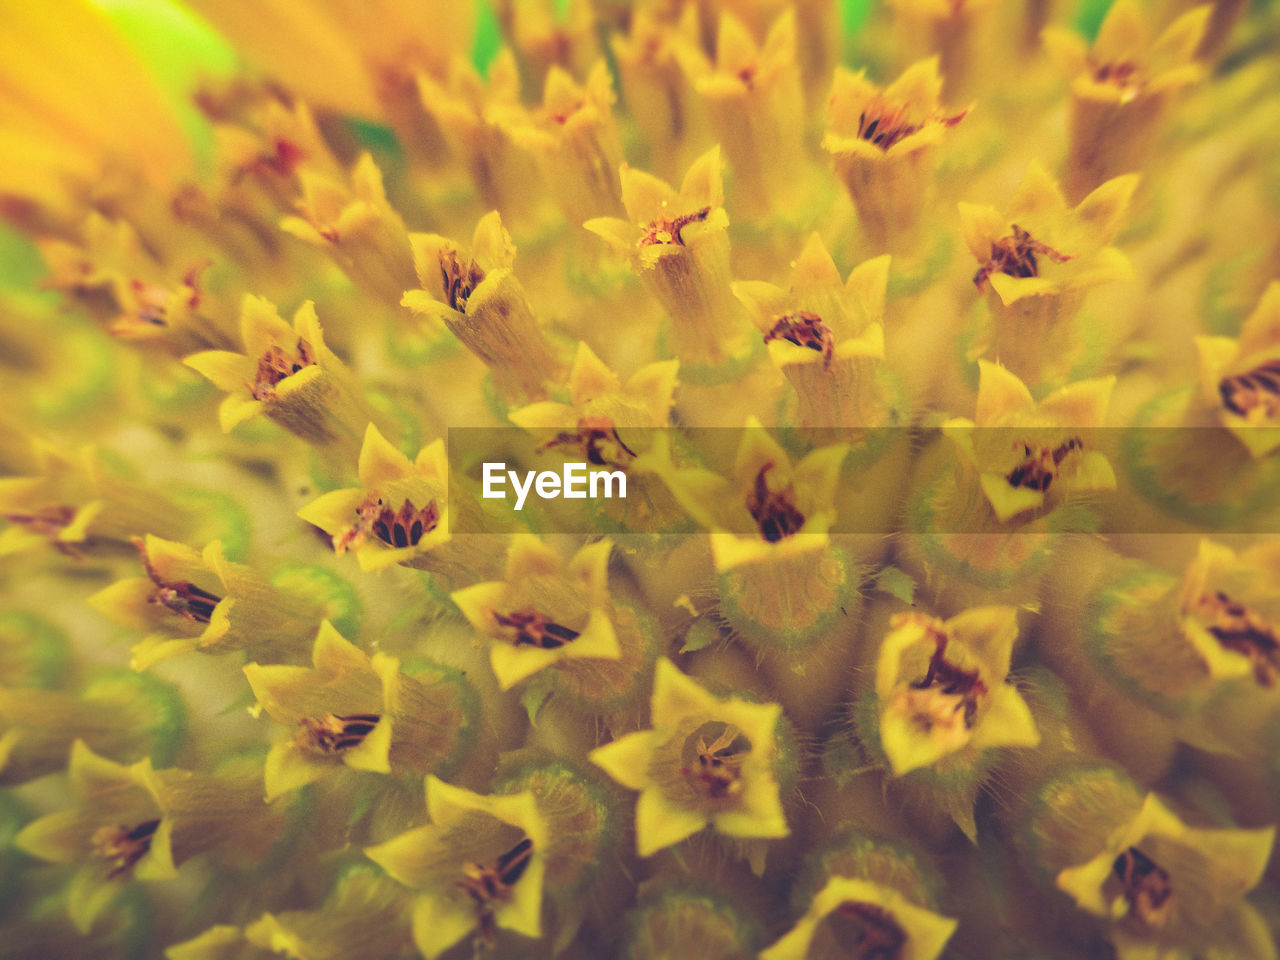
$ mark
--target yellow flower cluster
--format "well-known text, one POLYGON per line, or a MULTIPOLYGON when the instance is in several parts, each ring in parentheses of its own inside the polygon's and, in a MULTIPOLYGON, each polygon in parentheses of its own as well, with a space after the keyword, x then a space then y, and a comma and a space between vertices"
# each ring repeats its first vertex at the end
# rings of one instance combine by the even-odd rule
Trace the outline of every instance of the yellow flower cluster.
POLYGON ((324 0, 0 3, 0 629, 0 958, 165 956, 173 960, 519 957, 927 960, 945 956, 1275 959, 1280 917, 1280 287, 1280 17, 1241 0, 1028 0, 324 0))

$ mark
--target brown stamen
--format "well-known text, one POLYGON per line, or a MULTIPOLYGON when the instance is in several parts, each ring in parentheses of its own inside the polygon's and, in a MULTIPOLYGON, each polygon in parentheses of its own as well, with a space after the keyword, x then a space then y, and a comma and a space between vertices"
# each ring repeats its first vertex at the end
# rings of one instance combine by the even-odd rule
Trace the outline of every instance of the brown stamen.
POLYGON ((418 545, 422 537, 436 529, 439 523, 439 511, 434 500, 419 510, 406 497, 398 511, 385 506, 382 499, 370 496, 365 499, 357 509, 357 522, 332 540, 335 552, 340 555, 349 549, 357 549, 372 535, 390 547, 400 548, 418 545))
POLYGON ((834 346, 834 335, 832 331, 817 314, 802 310, 780 316, 769 331, 764 336, 764 343, 777 339, 783 339, 797 346, 806 347, 821 353, 824 359, 824 368, 829 368, 832 359, 834 346))
POLYGON ((1099 64, 1091 63, 1093 70, 1093 79, 1099 84, 1108 84, 1129 92, 1135 92, 1142 88, 1146 82, 1145 70, 1138 64, 1132 61, 1119 61, 1099 64))
POLYGON ((1027 232, 1014 223, 1012 234, 992 243, 990 258, 977 272, 972 281, 980 291, 988 277, 995 273, 1002 273, 1011 277, 1026 278, 1039 276, 1039 265, 1036 259, 1037 255, 1045 256, 1057 264, 1072 260, 1072 255, 1064 254, 1042 242, 1035 239, 1027 232))
POLYGON ((74 520, 77 510, 69 505, 55 505, 41 510, 35 513, 5 513, 0 515, 5 521, 22 527, 36 535, 46 537, 59 552, 76 559, 83 559, 83 555, 71 544, 58 540, 59 534, 74 520))
POLYGON ((681 774, 694 788, 697 792, 712 800, 720 800, 737 796, 743 788, 741 767, 751 748, 750 743, 733 724, 726 724, 718 735, 708 744, 705 734, 700 731, 694 750, 697 764, 681 767, 681 774))
POLYGON ((790 488, 782 491, 773 491, 768 488, 766 474, 774 466, 771 462, 761 467, 756 477, 754 487, 746 501, 748 511, 757 524, 761 535, 767 542, 777 542, 798 532, 805 522, 805 517, 792 504, 788 495, 790 488))
POLYGON ((1197 604, 1197 612, 1213 620, 1206 629, 1224 648, 1245 656, 1253 666, 1255 679, 1260 686, 1273 688, 1280 671, 1280 640, 1274 627, 1255 611, 1243 604, 1231 600, 1224 592, 1201 595, 1197 604))
POLYGON ((511 636, 511 642, 517 647, 525 645, 532 646, 547 650, 557 649, 574 640, 581 634, 577 631, 554 622, 530 606, 506 615, 494 612, 493 616, 498 625, 507 629, 511 636))
POLYGON ((90 840, 94 855, 109 862, 113 865, 107 879, 115 879, 127 874, 138 861, 149 851, 153 837, 161 821, 157 818, 142 822, 131 828, 124 826, 104 826, 95 831, 90 840))
POLYGON ((465 313, 467 303, 474 290, 485 279, 485 272, 474 260, 466 262, 466 266, 459 260, 457 250, 446 250, 441 252, 439 261, 445 301, 450 307, 459 312, 465 313))
POLYGON ((637 456, 621 439, 611 419, 604 416, 579 418, 576 432, 560 432, 554 439, 543 444, 538 449, 539 453, 554 447, 567 446, 578 448, 586 460, 593 465, 623 468, 637 456))
POLYGON ((328 714, 319 718, 304 717, 299 720, 299 730, 296 738, 299 745, 309 753, 329 756, 349 750, 361 744, 380 722, 380 714, 357 714, 342 716, 328 714))
POLYGON ((1082 441, 1078 438, 1071 438, 1053 448, 1024 442, 1015 444, 1015 448, 1021 445, 1025 459, 1006 476, 1006 481, 1014 488, 1028 488, 1043 492, 1047 492, 1056 476, 1058 468, 1067 455, 1074 451, 1083 449, 1082 441))
POLYGON ((497 903, 509 899, 511 889, 525 873, 533 855, 533 845, 531 840, 525 836, 509 850, 497 858, 493 865, 466 864, 463 869, 463 878, 458 885, 472 901, 476 911, 478 936, 483 944, 492 948, 496 941, 496 927, 493 914, 497 903))
POLYGON ((695 212, 674 217, 662 216, 654 219, 646 228, 638 243, 641 246, 664 244, 671 245, 685 245, 681 232, 688 224, 705 221, 712 211, 709 206, 695 212))
POLYGON ((1122 894, 1130 906, 1129 915, 1148 927, 1157 929, 1164 926, 1171 912, 1173 891, 1170 874, 1135 847, 1131 846, 1114 861, 1113 874, 1122 883, 1122 894))
POLYGON ((891 107, 877 96, 867 106, 860 115, 856 137, 887 151, 892 146, 922 129, 929 123, 940 123, 948 127, 956 125, 968 114, 966 109, 950 116, 937 111, 924 122, 912 123, 906 106, 891 107))
POLYGON ((945 651, 949 641, 948 635, 938 627, 930 625, 927 629, 935 644, 935 650, 930 659, 924 678, 911 684, 913 690, 933 690, 949 700, 954 700, 954 706, 950 708, 951 715, 963 711, 963 720, 966 728, 973 728, 980 697, 988 692, 977 670, 967 671, 946 659, 945 651))
POLYGON ((210 623, 212 614, 222 598, 200 588, 188 581, 173 581, 161 577, 150 560, 143 540, 135 537, 132 542, 138 550, 147 575, 156 587, 148 597, 148 602, 161 606, 185 620, 206 624, 210 623))
POLYGON ((829 922, 838 942, 846 948, 848 956, 854 960, 900 960, 908 937, 891 913, 874 904, 858 901, 844 901, 830 916, 829 922))
POLYGON ((1272 419, 1280 417, 1280 358, 1265 362, 1247 373, 1222 379, 1218 388, 1224 406, 1231 412, 1247 418, 1253 410, 1261 408, 1265 417, 1272 419))
POLYGON ((273 343, 259 359, 255 379, 251 387, 251 393, 254 399, 264 401, 275 398, 275 387, 286 378, 315 363, 315 359, 311 346, 305 339, 298 338, 295 351, 291 354, 273 343))

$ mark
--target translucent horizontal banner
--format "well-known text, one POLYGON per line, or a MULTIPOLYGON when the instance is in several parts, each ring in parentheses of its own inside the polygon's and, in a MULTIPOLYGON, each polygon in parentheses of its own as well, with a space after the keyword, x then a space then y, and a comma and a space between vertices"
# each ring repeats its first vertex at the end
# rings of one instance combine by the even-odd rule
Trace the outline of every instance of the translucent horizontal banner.
POLYGON ((811 534, 1154 533, 1280 533, 1280 455, 1255 458, 1236 435, 1218 428, 1077 429, 1031 425, 1024 428, 980 428, 958 419, 928 428, 837 429, 619 428, 602 418, 570 428, 533 431, 515 428, 450 430, 450 531, 457 533, 505 533, 523 529, 540 533, 681 534, 708 530, 775 541, 811 534))

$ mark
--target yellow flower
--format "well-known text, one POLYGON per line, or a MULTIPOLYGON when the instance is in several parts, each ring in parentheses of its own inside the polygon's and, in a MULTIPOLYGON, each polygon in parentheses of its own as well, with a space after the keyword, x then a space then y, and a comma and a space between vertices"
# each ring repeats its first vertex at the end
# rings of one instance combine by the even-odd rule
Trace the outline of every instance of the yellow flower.
POLYGON ((711 69, 701 48, 700 10, 690 5, 683 6, 675 23, 661 17, 661 13, 643 5, 633 11, 629 34, 615 33, 610 38, 623 94, 630 115, 650 149, 652 169, 668 173, 684 169, 693 158, 692 145, 706 142, 708 121, 705 105, 694 89, 694 80, 711 69))
POLYGON ((71 885, 70 908, 73 921, 82 933, 88 932, 97 917, 119 893, 115 881, 130 879, 163 880, 175 878, 182 862, 209 850, 261 859, 283 826, 280 811, 264 805, 257 782, 239 773, 222 777, 181 770, 153 770, 148 758, 126 767, 96 755, 79 740, 72 746, 69 773, 72 788, 81 803, 75 808, 48 814, 28 824, 15 838, 15 845, 33 856, 56 863, 82 865, 71 885))
POLYGON ((1063 338, 1070 332, 1065 325, 1076 313, 1084 293, 1101 283, 1132 278, 1132 267, 1123 252, 1110 245, 1124 223, 1139 175, 1119 176, 1099 186, 1072 209, 1054 180, 1037 160, 1030 165, 1004 213, 991 206, 959 203, 959 212, 964 242, 979 265, 973 283, 984 291, 994 324, 990 353, 1029 383, 1044 379, 1046 363, 1060 353, 1070 360, 1075 344, 1063 338))
POLYGON ((365 853, 398 881, 418 892, 413 905, 413 936, 419 951, 429 960, 434 959, 472 933, 492 947, 499 929, 510 930, 525 937, 540 938, 543 884, 549 835, 531 792, 501 796, 483 796, 427 776, 426 781, 427 812, 432 824, 410 830, 383 844, 367 848, 365 853))
POLYGON ((542 108, 512 127, 511 136, 515 143, 532 153, 538 160, 546 182, 556 195, 570 223, 580 223, 592 216, 615 215, 622 212, 621 189, 618 172, 622 159, 622 151, 612 108, 615 99, 607 66, 602 60, 593 67, 584 84, 580 85, 561 66, 553 65, 547 73, 542 108))
POLYGON ((732 698, 718 699, 664 658, 658 661, 651 704, 652 729, 631 733, 592 751, 588 758, 626 788, 640 792, 636 814, 637 853, 644 858, 679 842, 710 824, 719 834, 746 839, 779 838, 790 833, 783 810, 776 770, 778 759, 777 727, 782 719, 781 706, 732 698))
POLYGON ((336 553, 353 552, 362 571, 380 570, 396 564, 431 567, 429 554, 449 542, 448 466, 443 439, 425 446, 412 461, 387 441, 372 422, 367 426, 358 461, 359 487, 330 491, 297 512, 299 517, 330 534, 336 553))
MULTIPOLYGON (((1106 838, 1105 847, 1086 860, 1057 873, 1056 886, 1072 898, 1081 909, 1113 922, 1111 936, 1122 958, 1162 956, 1191 942, 1218 942, 1234 946, 1265 930, 1253 907, 1243 901, 1243 896, 1260 882, 1273 846, 1275 827, 1254 830, 1190 828, 1154 794, 1147 794, 1138 812, 1117 825, 1106 838)), ((1274 955, 1274 945, 1268 950, 1256 955, 1274 955)), ((1264 931, 1261 940, 1270 940, 1264 931)))
POLYGON ((1084 381, 1059 388, 1037 404, 1023 382, 999 364, 981 361, 976 421, 956 417, 943 424, 943 432, 955 445, 966 471, 976 473, 978 484, 997 521, 1004 523, 1023 515, 1048 513, 1069 496, 1090 491, 1116 489, 1116 479, 1107 457, 1100 451, 1087 449, 1086 442, 1076 431, 1103 426, 1115 377, 1084 381))
POLYGON ((849 942, 840 940, 831 922, 839 917, 843 929, 864 931, 866 944, 878 946, 883 941, 896 943, 892 955, 903 960, 936 960, 957 926, 957 920, 944 917, 912 902, 896 889, 866 880, 842 876, 832 876, 814 897, 808 909, 787 934, 760 954, 760 960, 805 960, 812 955, 815 942, 829 947, 829 951, 817 953, 822 956, 847 949, 849 942))
POLYGON ((309 300, 297 309, 291 325, 280 318, 274 305, 262 298, 246 294, 241 310, 241 335, 245 354, 216 350, 194 354, 183 361, 227 393, 219 409, 219 420, 224 433, 256 415, 263 414, 285 429, 316 446, 354 449, 365 426, 374 418, 353 375, 325 344, 314 306, 309 300))
POLYGON ((1249 677, 1261 688, 1274 688, 1280 672, 1280 595, 1274 581, 1280 569, 1280 545, 1271 541, 1237 553, 1226 546, 1202 539, 1196 559, 1189 565, 1178 594, 1178 608, 1184 636, 1200 657, 1211 678, 1221 680, 1249 677))
POLYGON ((304 160, 297 171, 304 197, 297 203, 301 216, 287 216, 280 221, 281 230, 325 251, 353 282, 386 304, 398 305, 404 292, 414 286, 415 277, 409 239, 403 220, 387 200, 381 173, 370 154, 363 153, 350 172, 350 187, 315 169, 304 160))
POLYGON ((313 668, 251 663, 243 668, 260 706, 275 720, 296 734, 273 745, 265 765, 265 786, 268 800, 317 780, 331 770, 335 761, 357 770, 391 773, 389 758, 394 728, 388 705, 388 688, 398 682, 399 661, 380 652, 372 658, 345 640, 327 621, 322 623, 313 649, 313 668))
POLYGON ((1246 448, 1255 459, 1267 456, 1280 449, 1280 282, 1271 282, 1259 304, 1246 320, 1238 338, 1199 336, 1195 338, 1200 361, 1200 383, 1202 398, 1218 419, 1246 448))
POLYGON ((322 615, 318 604, 275 587, 252 568, 227 561, 219 541, 210 542, 200 553, 185 545, 148 535, 144 540, 135 541, 147 576, 122 580, 89 597, 89 604, 109 619, 133 629, 155 631, 132 648, 132 668, 143 671, 162 660, 188 652, 219 653, 248 649, 266 652, 276 657, 293 655, 310 640, 322 615))
POLYGON ((765 282, 743 281, 733 283, 734 294, 745 304, 757 328, 763 333, 772 362, 786 375, 799 397, 798 421, 805 427, 879 427, 885 414, 876 392, 875 371, 884 357, 883 317, 890 258, 886 255, 859 264, 843 282, 818 233, 810 237, 799 257, 792 263, 788 290, 765 282))
POLYGON ((671 317, 675 351, 683 363, 709 364, 741 353, 746 345, 747 328, 730 287, 729 247, 719 146, 699 156, 686 173, 678 193, 665 181, 624 164, 620 173, 623 202, 628 219, 608 217, 591 219, 582 225, 626 258, 671 317))
POLYGON ((580 342, 568 378, 569 403, 543 401, 512 411, 508 418, 517 425, 530 430, 547 430, 580 427, 585 420, 604 429, 667 426, 677 384, 678 360, 660 361, 643 366, 630 376, 624 385, 618 375, 602 362, 585 342, 580 342))
POLYGON ((742 21, 726 10, 721 13, 717 34, 715 67, 695 80, 695 87, 706 103, 714 129, 735 177, 734 205, 750 218, 793 209, 798 196, 809 183, 804 146, 804 100, 797 52, 796 11, 788 6, 771 26, 762 44, 758 45, 742 21))
POLYGON ((702 468, 679 468, 671 461, 665 436, 657 436, 653 450, 641 457, 637 466, 659 474, 687 513, 710 531, 711 547, 717 570, 724 571, 737 566, 787 558, 824 549, 828 543, 828 532, 836 518, 835 497, 840 468, 850 446, 835 444, 812 451, 796 464, 756 420, 750 417, 743 432, 734 463, 732 479, 702 468))
POLYGON ((411 237, 415 267, 421 288, 405 292, 402 303, 418 314, 444 323, 472 353, 487 365, 502 396, 527 401, 545 396, 547 383, 559 381, 564 366, 548 344, 526 294, 514 272, 516 249, 496 210, 483 217, 476 226, 470 254, 463 252, 455 242, 436 234, 415 234, 411 237))
POLYGON ((1146 166, 1172 96, 1182 87, 1202 79, 1206 70, 1195 59, 1213 8, 1206 3, 1178 17, 1155 40, 1140 5, 1134 0, 1115 0, 1103 22, 1090 50, 1077 32, 1060 26, 1045 29, 1043 37, 1047 53, 1071 80, 1070 150, 1067 177, 1068 191, 1078 198, 1108 179, 1146 166))
POLYGON ((880 742, 895 777, 924 767, 976 763, 983 751, 1000 747, 1034 747, 1040 739, 1026 701, 1008 681, 1012 646, 1017 633, 1016 610, 1010 606, 969 609, 945 621, 919 613, 897 614, 891 621, 891 632, 882 640, 876 672, 880 742))
POLYGON ((40 245, 53 275, 49 283, 100 317, 111 335, 134 341, 161 341, 177 356, 201 348, 230 346, 235 319, 201 284, 201 275, 211 262, 190 254, 174 268, 166 268, 147 251, 135 228, 126 220, 113 220, 95 211, 83 223, 82 237, 73 242, 53 238, 40 245))
POLYGON ((424 774, 450 761, 474 731, 475 717, 471 715, 470 691, 450 671, 430 664, 413 676, 402 674, 398 659, 379 652, 371 657, 348 642, 325 620, 315 639, 312 668, 251 663, 243 669, 260 707, 294 735, 273 745, 264 768, 268 800, 325 776, 341 764, 356 770, 424 774))
MULTIPOLYGON (((527 113, 521 101, 519 72, 513 52, 504 48, 490 65, 483 80, 469 59, 455 53, 445 70, 436 75, 421 73, 415 75, 421 109, 430 117, 457 163, 465 168, 484 209, 503 211, 504 216, 522 224, 541 215, 546 190, 534 158, 515 141, 515 129, 527 122, 527 113)), ((433 284, 420 272, 423 285, 433 284)))
POLYGON ((945 139, 947 130, 961 121, 969 110, 948 113, 939 104, 942 85, 936 57, 913 64, 893 83, 882 89, 867 79, 864 70, 856 74, 838 66, 827 104, 828 122, 822 146, 831 156, 836 172, 848 189, 858 213, 859 223, 872 251, 908 252, 917 240, 918 221, 934 190, 935 148, 945 139))
POLYGON ((501 689, 506 690, 538 671, 576 659, 619 659, 621 652, 610 609, 606 569, 613 543, 605 539, 583 547, 566 563, 557 552, 529 534, 514 535, 507 556, 505 580, 478 583, 454 592, 451 598, 474 628, 490 640, 490 662, 501 689))
POLYGON ((536 453, 555 452, 571 461, 585 460, 588 470, 621 471, 627 475, 628 496, 595 503, 604 515, 630 532, 656 533, 674 528, 683 519, 678 507, 659 479, 642 471, 631 472, 631 465, 648 447, 653 433, 648 428, 668 427, 677 384, 678 360, 660 361, 642 366, 623 383, 620 377, 599 359, 585 342, 580 342, 568 378, 569 403, 542 401, 510 412, 509 419, 541 440, 536 453))
POLYGON ((87 445, 71 456, 54 444, 38 438, 29 438, 29 475, 0 477, 0 515, 9 525, 0 532, 0 556, 51 545, 69 556, 80 556, 80 550, 99 539, 127 543, 131 537, 146 533, 180 537, 188 533, 189 523, 182 510, 164 495, 122 480, 105 465, 96 447, 87 445))

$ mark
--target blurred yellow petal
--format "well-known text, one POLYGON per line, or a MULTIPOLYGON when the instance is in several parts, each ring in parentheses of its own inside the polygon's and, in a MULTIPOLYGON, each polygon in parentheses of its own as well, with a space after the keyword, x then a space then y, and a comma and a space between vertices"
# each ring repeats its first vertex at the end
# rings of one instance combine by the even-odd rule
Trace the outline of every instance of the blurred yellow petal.
POLYGON ((701 830, 708 822, 706 815, 668 801, 659 788, 651 786, 642 791, 636 805, 636 846, 638 857, 648 857, 665 848, 678 843, 701 830))
POLYGON ((600 767, 617 782, 631 790, 644 790, 648 781, 648 769, 652 749, 653 731, 646 730, 627 734, 611 742, 592 750, 588 757, 590 761, 600 767))

